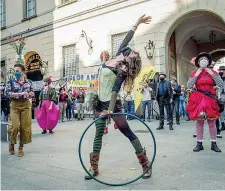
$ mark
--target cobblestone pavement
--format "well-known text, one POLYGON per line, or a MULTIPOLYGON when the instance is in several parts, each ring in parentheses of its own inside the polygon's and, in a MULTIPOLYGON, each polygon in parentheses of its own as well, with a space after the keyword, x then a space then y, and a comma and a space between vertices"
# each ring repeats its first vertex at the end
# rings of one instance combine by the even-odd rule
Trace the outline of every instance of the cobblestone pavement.
MULTIPOLYGON (((50 134, 42 135, 40 129, 36 123, 33 123, 33 142, 25 146, 25 156, 21 158, 8 155, 8 143, 2 143, 1 162, 1 172, 2 190, 35 190, 43 189, 56 190, 75 190, 79 189, 88 190, 129 190, 186 189, 204 189, 219 190, 225 188, 225 133, 222 131, 223 139, 218 140, 218 145, 224 152, 220 153, 216 153, 210 150, 210 141, 208 132, 208 128, 205 128, 204 145, 205 150, 198 153, 193 153, 192 150, 196 143, 192 136, 195 131, 194 122, 187 122, 183 119, 180 126, 175 126, 175 131, 170 131, 166 125, 163 131, 155 131, 159 121, 147 123, 154 133, 157 144, 157 153, 153 168, 153 174, 151 179, 145 180, 139 180, 134 183, 128 185, 116 187, 107 186, 99 183, 93 180, 87 181, 83 179, 85 173, 80 163, 78 155, 78 146, 81 134, 92 120, 85 119, 84 121, 74 121, 61 123, 55 128, 53 136, 50 134)), ((104 136, 102 153, 100 157, 100 175, 98 179, 112 183, 121 183, 132 179, 140 175, 141 169, 130 143, 119 131, 114 129, 112 124, 109 128, 109 134, 104 136)), ((135 120, 129 122, 131 127, 143 144, 147 151, 149 158, 151 158, 153 153, 153 148, 152 139, 150 135, 142 124, 135 120)), ((91 128, 84 137, 82 148, 82 154, 85 165, 89 168, 88 156, 92 148, 94 133, 94 128, 91 128)))

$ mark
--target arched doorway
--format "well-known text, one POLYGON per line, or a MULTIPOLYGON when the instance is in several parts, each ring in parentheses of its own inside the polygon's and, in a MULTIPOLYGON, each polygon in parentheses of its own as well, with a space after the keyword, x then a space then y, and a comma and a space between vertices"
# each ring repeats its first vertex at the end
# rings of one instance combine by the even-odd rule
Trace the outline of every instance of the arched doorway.
POLYGON ((212 52, 213 61, 217 62, 216 61, 223 57, 225 52, 223 50, 225 42, 225 24, 223 20, 216 15, 207 11, 195 11, 184 16, 185 19, 183 20, 177 25, 169 39, 168 46, 168 71, 169 77, 176 76, 181 84, 186 84, 190 73, 196 67, 190 63, 190 60, 201 52, 212 52))

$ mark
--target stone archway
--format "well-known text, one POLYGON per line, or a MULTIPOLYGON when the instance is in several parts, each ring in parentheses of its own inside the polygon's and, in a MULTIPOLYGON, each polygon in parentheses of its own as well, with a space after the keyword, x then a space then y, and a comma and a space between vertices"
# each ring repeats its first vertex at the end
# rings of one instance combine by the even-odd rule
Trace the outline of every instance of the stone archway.
POLYGON ((164 53, 163 57, 160 58, 161 64, 163 61, 163 66, 159 68, 161 72, 165 72, 169 75, 169 60, 172 60, 171 59, 168 53, 169 51, 169 44, 170 38, 172 35, 174 31, 180 24, 191 16, 193 17, 200 14, 204 14, 206 13, 209 15, 213 16, 219 20, 223 23, 225 22, 225 14, 224 9, 225 5, 225 1, 221 0, 207 0, 201 1, 195 0, 189 1, 179 0, 174 4, 180 8, 178 9, 174 9, 174 12, 170 12, 170 16, 168 16, 163 20, 164 32, 160 34, 161 38, 162 39, 164 43, 163 47, 159 49, 161 56, 163 51, 164 53))

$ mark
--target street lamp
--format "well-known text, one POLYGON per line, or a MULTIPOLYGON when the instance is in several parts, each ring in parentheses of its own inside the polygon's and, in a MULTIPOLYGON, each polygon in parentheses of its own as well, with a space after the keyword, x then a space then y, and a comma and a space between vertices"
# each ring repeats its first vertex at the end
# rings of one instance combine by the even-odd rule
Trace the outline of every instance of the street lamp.
POLYGON ((216 39, 216 35, 213 30, 212 32, 211 30, 210 36, 209 34, 209 39, 211 44, 215 44, 216 39))
POLYGON ((86 32, 83 30, 82 29, 81 38, 85 38, 88 45, 89 46, 88 53, 90 56, 92 54, 93 50, 92 41, 93 43, 92 39, 88 38, 86 32))
POLYGON ((146 54, 148 59, 151 60, 152 59, 154 54, 155 44, 154 45, 153 41, 149 40, 149 41, 144 48, 145 48, 146 54))

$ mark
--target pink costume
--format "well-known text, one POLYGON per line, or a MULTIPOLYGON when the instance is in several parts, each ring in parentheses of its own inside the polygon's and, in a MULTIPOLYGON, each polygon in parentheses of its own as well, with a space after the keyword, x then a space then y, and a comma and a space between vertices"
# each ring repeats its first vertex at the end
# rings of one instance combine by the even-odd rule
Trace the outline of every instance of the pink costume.
POLYGON ((193 151, 198 152, 203 149, 202 143, 203 139, 204 127, 204 120, 208 119, 207 120, 212 144, 210 149, 220 153, 222 151, 217 147, 216 142, 216 136, 217 132, 216 127, 216 120, 220 115, 219 110, 219 106, 217 103, 215 86, 222 87, 222 81, 217 72, 212 69, 208 68, 212 60, 211 56, 207 53, 201 53, 196 57, 195 65, 199 68, 201 68, 201 73, 199 75, 195 75, 198 70, 193 71, 191 74, 187 84, 188 88, 191 89, 195 86, 196 90, 191 93, 186 109, 189 115, 191 120, 197 120, 196 123, 197 145, 193 151), (208 66, 201 67, 200 67, 205 64, 208 64, 208 66))
POLYGON ((40 127, 44 130, 51 130, 55 128, 58 122, 59 118, 59 113, 60 111, 57 105, 55 104, 57 100, 56 96, 56 92, 54 88, 49 87, 49 85, 51 82, 50 83, 48 78, 48 86, 47 83, 44 89, 40 94, 41 107, 39 107, 35 108, 35 115, 38 123, 40 127), (50 106, 52 102, 52 107, 50 110, 50 106))

